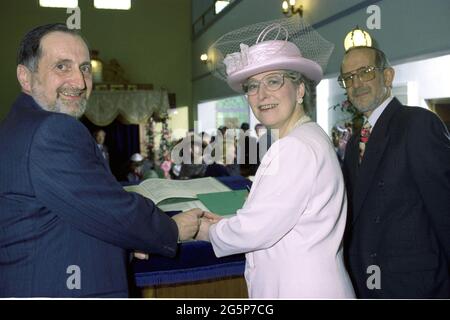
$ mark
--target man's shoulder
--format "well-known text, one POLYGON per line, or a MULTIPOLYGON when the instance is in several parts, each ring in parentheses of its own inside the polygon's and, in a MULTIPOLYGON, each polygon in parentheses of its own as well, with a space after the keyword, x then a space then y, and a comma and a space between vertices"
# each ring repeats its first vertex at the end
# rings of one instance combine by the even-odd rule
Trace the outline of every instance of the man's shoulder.
POLYGON ((39 126, 35 130, 33 137, 33 141, 39 144, 41 143, 48 144, 48 143, 57 144, 62 143, 67 144, 67 143, 71 144, 75 141, 78 146, 84 145, 86 143, 95 143, 88 129, 84 125, 84 124, 77 119, 71 116, 62 113, 50 112, 46 117, 42 119, 39 126))
POLYGON ((31 96, 25 94, 21 94, 14 103, 9 113, 0 125, 0 128, 2 128, 13 135, 16 135, 18 132, 31 133, 35 131, 45 123, 64 123, 65 126, 69 123, 74 123, 79 122, 74 118, 64 114, 45 110, 38 106, 31 96))
POLYGON ((11 110, 0 126, 0 131, 5 139, 17 141, 23 139, 29 139, 37 134, 50 135, 56 135, 62 132, 71 132, 74 134, 84 133, 89 135, 87 128, 81 122, 75 118, 66 114, 44 110, 36 104, 31 96, 22 93, 15 102, 11 110))
POLYGON ((63 113, 55 112, 46 112, 46 115, 41 118, 41 126, 46 126, 57 127, 69 129, 72 127, 79 128, 81 128, 85 126, 77 119, 69 115, 63 113))
POLYGON ((426 125, 433 121, 440 121, 440 118, 433 112, 425 108, 417 106, 413 106, 403 105, 400 104, 400 110, 399 108, 398 118, 408 127, 412 125, 419 127, 426 125))
POLYGON ((30 97, 22 94, 13 105, 10 111, 4 120, 0 124, 0 146, 22 143, 22 145, 25 141, 29 141, 41 124, 48 116, 48 112, 39 108, 33 104, 30 97))
POLYGON ((22 93, 18 97, 13 104, 9 112, 2 123, 2 125, 7 125, 11 123, 17 124, 21 122, 24 122, 28 119, 33 120, 33 122, 37 122, 41 119, 46 116, 46 111, 38 107, 32 98, 32 97, 22 93))
POLYGON ((390 129, 397 137, 407 137, 414 145, 418 140, 424 141, 423 137, 429 137, 433 135, 437 137, 448 136, 448 131, 445 125, 439 116, 430 110, 417 106, 400 105, 399 111, 395 113, 391 122, 390 123, 390 129))
POLYGON ((434 114, 433 112, 425 108, 417 106, 413 106, 402 104, 398 99, 394 97, 394 98, 388 105, 388 106, 392 105, 393 107, 398 109, 398 114, 401 115, 411 117, 429 116, 434 114))

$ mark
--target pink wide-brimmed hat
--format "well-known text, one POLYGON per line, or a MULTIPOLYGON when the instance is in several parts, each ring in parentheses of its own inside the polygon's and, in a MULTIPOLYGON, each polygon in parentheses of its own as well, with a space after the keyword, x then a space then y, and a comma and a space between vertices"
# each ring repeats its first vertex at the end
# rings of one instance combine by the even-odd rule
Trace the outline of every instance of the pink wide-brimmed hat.
POLYGON ((249 78, 260 73, 275 70, 289 70, 296 71, 316 84, 320 82, 323 76, 323 72, 334 46, 323 38, 308 25, 298 18, 293 18, 271 21, 245 27, 229 33, 220 38, 209 48, 208 53, 212 60, 210 66, 213 74, 226 81, 231 88, 238 92, 243 92, 242 84, 249 78))

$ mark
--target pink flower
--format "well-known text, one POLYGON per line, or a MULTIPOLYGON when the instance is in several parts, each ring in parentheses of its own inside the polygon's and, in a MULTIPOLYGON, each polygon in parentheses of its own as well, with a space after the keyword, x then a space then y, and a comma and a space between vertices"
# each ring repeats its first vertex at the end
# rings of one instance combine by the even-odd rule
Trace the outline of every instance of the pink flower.
POLYGON ((342 102, 342 106, 343 108, 347 108, 351 106, 350 102, 347 100, 346 100, 342 102))

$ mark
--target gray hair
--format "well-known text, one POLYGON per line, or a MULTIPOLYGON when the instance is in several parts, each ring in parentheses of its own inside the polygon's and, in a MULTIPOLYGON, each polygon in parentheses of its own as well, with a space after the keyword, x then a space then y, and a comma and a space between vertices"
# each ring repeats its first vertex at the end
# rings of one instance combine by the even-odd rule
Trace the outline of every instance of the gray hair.
POLYGON ((69 29, 65 24, 61 23, 54 23, 37 27, 27 33, 21 41, 18 51, 17 56, 17 64, 25 65, 30 71, 35 72, 37 71, 40 58, 42 53, 41 42, 42 38, 46 35, 52 32, 62 32, 70 34, 81 37, 86 43, 86 40, 75 30, 69 29))
POLYGON ((312 95, 313 88, 315 87, 315 83, 305 77, 300 73, 296 71, 288 70, 284 70, 287 75, 287 76, 294 84, 298 86, 302 83, 304 84, 305 89, 305 93, 303 99, 303 107, 305 112, 308 116, 312 116, 312 113, 314 108, 314 104, 313 100, 314 98, 312 95))

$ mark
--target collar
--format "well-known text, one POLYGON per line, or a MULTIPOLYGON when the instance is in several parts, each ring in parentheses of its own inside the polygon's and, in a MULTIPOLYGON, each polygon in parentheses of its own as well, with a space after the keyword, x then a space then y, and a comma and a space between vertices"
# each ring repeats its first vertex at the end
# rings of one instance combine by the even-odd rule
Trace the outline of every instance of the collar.
POLYGON ((381 105, 374 110, 368 119, 368 121, 373 129, 377 121, 387 106, 393 99, 394 98, 392 94, 391 96, 386 99, 381 105))
POLYGON ((291 130, 291 131, 295 128, 305 123, 310 122, 312 121, 310 117, 305 114, 296 122, 291 130))

